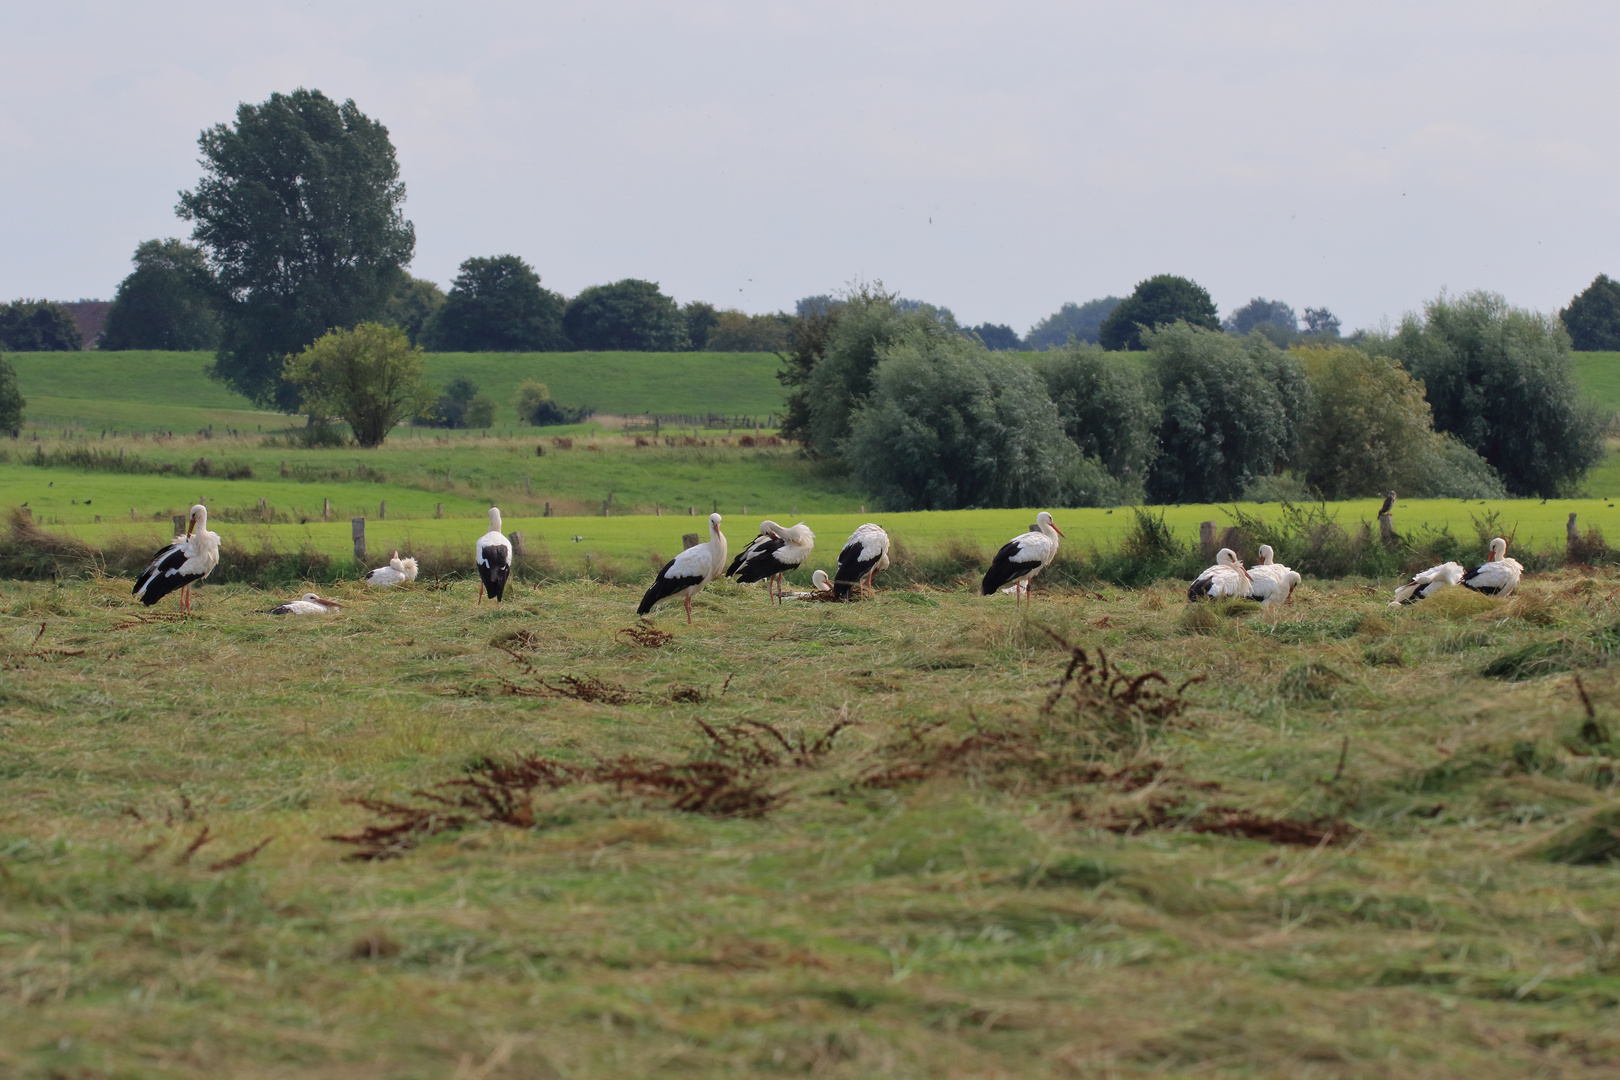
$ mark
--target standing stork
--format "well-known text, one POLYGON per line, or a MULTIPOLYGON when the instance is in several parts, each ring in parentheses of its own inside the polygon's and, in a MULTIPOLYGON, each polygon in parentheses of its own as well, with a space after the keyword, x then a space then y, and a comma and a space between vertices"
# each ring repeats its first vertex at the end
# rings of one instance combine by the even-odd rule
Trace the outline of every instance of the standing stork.
POLYGON ((1289 567, 1274 562, 1274 553, 1271 546, 1262 544, 1259 549, 1260 563, 1248 569, 1252 585, 1252 597, 1267 606, 1288 602, 1292 592, 1301 582, 1301 576, 1289 567))
POLYGON ((735 576, 740 583, 749 584, 774 577, 775 589, 773 595, 779 599, 781 595, 783 576, 787 571, 799 568, 808 558, 814 549, 814 534, 802 521, 793 527, 785 528, 770 520, 761 522, 759 535, 737 555, 725 572, 726 576, 735 576))
POLYGON ((1207 597, 1214 599, 1227 597, 1248 598, 1253 597, 1253 581, 1232 549, 1223 547, 1216 555, 1216 564, 1202 572, 1188 589, 1188 600, 1192 602, 1207 597))
POLYGON ((270 609, 269 614, 284 615, 294 614, 301 615, 325 615, 341 608, 341 604, 333 600, 324 598, 315 593, 306 593, 299 599, 287 602, 270 609))
POLYGON ((1445 588, 1461 584, 1465 574, 1465 568, 1452 560, 1416 574, 1407 582, 1395 590, 1395 599, 1388 605, 1394 607, 1413 603, 1445 588))
POLYGON ((486 590, 494 601, 500 602, 511 572, 512 547, 510 541, 502 532, 502 521, 499 509, 492 506, 489 511, 489 531, 475 542, 475 555, 477 568, 481 581, 479 596, 480 603, 486 590))
POLYGON ((685 549, 662 567, 638 606, 637 615, 646 616, 657 603, 676 595, 683 595, 688 624, 692 624, 690 600, 712 580, 720 575, 726 564, 727 541, 720 529, 722 515, 713 512, 709 517, 711 538, 708 542, 685 549))
POLYGON ((1505 539, 1498 537, 1490 542, 1490 559, 1475 569, 1464 575, 1460 583, 1465 587, 1481 593, 1505 597, 1511 594, 1519 583, 1523 573, 1523 566, 1516 560, 1505 556, 1507 544, 1505 539))
POLYGON ((177 588, 182 590, 183 611, 190 612, 190 586, 208 576, 218 563, 220 536, 206 528, 207 508, 199 503, 191 508, 185 533, 158 552, 137 578, 132 593, 149 607, 177 588))
POLYGON ((838 557, 838 571, 833 583, 833 595, 840 600, 848 599, 852 587, 864 578, 867 591, 871 590, 873 577, 877 571, 889 568, 890 538, 884 529, 874 523, 865 523, 858 527, 850 536, 838 557))
POLYGON ((1056 527, 1050 514, 1044 510, 1036 516, 1035 530, 1020 535, 1007 542, 997 553, 983 579, 981 594, 988 597, 1010 582, 1013 586, 1016 607, 1021 596, 1027 606, 1031 579, 1051 564, 1059 550, 1059 538, 1065 535, 1056 527))
POLYGON ((418 572, 417 561, 412 557, 401 559, 396 550, 388 564, 370 571, 365 578, 367 584, 376 587, 390 587, 414 580, 418 572))

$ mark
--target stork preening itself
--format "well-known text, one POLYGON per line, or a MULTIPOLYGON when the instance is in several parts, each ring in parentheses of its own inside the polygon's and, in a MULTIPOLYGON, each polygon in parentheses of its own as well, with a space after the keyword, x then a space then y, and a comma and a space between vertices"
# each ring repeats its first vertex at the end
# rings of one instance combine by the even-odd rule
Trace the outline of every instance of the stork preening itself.
POLYGON ((512 553, 511 543, 502 532, 501 514, 498 508, 492 506, 489 511, 489 531, 475 542, 475 559, 481 582, 479 602, 486 591, 495 602, 501 602, 511 571, 512 553))
POLYGON ((1456 562, 1449 561, 1416 574, 1404 584, 1395 590, 1395 599, 1388 605, 1394 607, 1413 603, 1443 589, 1461 584, 1465 574, 1465 568, 1456 562))
POLYGON ((412 581, 417 576, 418 568, 416 560, 412 557, 401 559, 396 550, 389 561, 388 565, 374 569, 366 575, 366 583, 375 587, 390 587, 412 581))
POLYGON ((1216 555, 1216 564, 1202 572, 1188 589, 1188 598, 1190 602, 1205 598, 1249 598, 1253 596, 1253 581, 1234 551, 1223 547, 1216 555))
POLYGON ((774 578, 773 596, 780 598, 784 573, 802 566, 814 549, 814 533, 802 522, 787 529, 768 519, 760 524, 759 535, 737 555, 725 572, 727 576, 735 576, 740 583, 747 584, 774 578))
POLYGON ((1465 587, 1481 593, 1503 597, 1510 595, 1519 583, 1523 573, 1523 566, 1516 560, 1505 556, 1507 544, 1505 539, 1498 537, 1490 542, 1490 559, 1465 575, 1460 583, 1465 587))
POLYGON ((869 593, 872 587, 872 579, 876 572, 889 567, 890 538, 884 529, 874 523, 866 523, 858 527, 847 540, 838 557, 838 571, 832 585, 835 598, 842 600, 849 598, 852 587, 863 580, 869 593))
POLYGON ((1294 589, 1300 584, 1301 576, 1289 567, 1274 562, 1274 553, 1271 545, 1261 545, 1259 549, 1260 563, 1248 568, 1252 589, 1251 596, 1266 606, 1288 602, 1294 589))
POLYGON ((688 623, 691 624, 691 599, 711 581, 720 575, 726 566, 727 542, 720 528, 723 517, 718 513, 709 515, 710 541, 686 549, 663 566, 638 606, 637 615, 645 616, 661 601, 677 595, 683 596, 688 623))
POLYGON ((324 598, 315 593, 306 593, 299 599, 287 602, 270 609, 269 613, 277 615, 326 615, 342 607, 338 602, 324 598))
POLYGON ((981 589, 982 595, 988 596, 1012 582, 1016 608, 1021 597, 1027 605, 1031 580, 1049 565, 1058 553, 1060 537, 1064 535, 1055 525, 1050 514, 1042 510, 1037 516, 1034 530, 1013 538, 998 551, 983 579, 981 589))
POLYGON ((183 611, 190 612, 190 586, 208 576, 218 563, 220 536, 206 528, 207 509, 199 503, 191 508, 186 531, 157 553, 137 578, 132 593, 147 606, 151 606, 164 596, 179 588, 182 593, 183 611))

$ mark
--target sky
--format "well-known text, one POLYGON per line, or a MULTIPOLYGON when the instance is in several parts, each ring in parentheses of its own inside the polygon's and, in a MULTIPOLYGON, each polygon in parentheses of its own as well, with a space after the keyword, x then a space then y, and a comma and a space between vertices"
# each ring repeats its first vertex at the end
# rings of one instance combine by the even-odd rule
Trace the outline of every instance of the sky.
POLYGON ((1223 316, 1257 295, 1334 311, 1347 329, 1394 321, 1441 293, 1492 289, 1517 305, 1553 312, 1602 271, 1620 276, 1616 114, 1620 5, 1591 2, 1151 2, 1135 3, 771 2, 392 2, 28 3, 0 0, 6 43, 0 74, 0 298, 111 298, 139 241, 190 233, 173 212, 178 192, 198 182, 198 133, 277 91, 314 87, 386 124, 396 146, 418 240, 412 273, 448 286, 465 257, 517 253, 564 295, 627 276, 655 280, 673 297, 764 313, 865 280, 952 309, 963 323, 1003 322, 1022 332, 1066 302, 1124 293, 1153 273, 1185 274, 1209 290, 1223 316))

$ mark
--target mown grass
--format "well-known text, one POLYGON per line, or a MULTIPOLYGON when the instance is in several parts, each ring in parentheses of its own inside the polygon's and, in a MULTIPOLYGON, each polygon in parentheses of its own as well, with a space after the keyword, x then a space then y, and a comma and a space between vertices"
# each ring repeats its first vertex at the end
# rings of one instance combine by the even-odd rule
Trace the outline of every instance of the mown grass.
POLYGON ((647 649, 622 636, 640 589, 582 582, 516 589, 509 605, 474 604, 472 583, 371 594, 355 583, 329 589, 349 605, 332 620, 280 620, 261 613, 277 598, 243 586, 204 586, 190 621, 137 621, 125 578, 0 587, 0 1073, 25 1077, 826 1075, 831 1076, 1609 1076, 1620 1062, 1616 870, 1568 855, 1590 816, 1614 805, 1620 684, 1604 650, 1620 617, 1620 576, 1559 571, 1505 604, 1473 595, 1391 611, 1381 586, 1310 584, 1279 614, 1220 608, 1212 625, 1188 627, 1180 583, 1099 594, 1037 590, 1032 618, 958 590, 882 591, 873 603, 768 606, 758 590, 723 585, 699 596, 694 626, 661 614, 672 643, 647 649), (760 720, 793 737, 852 720, 821 759, 761 774, 779 799, 757 818, 675 812, 658 796, 601 783, 534 794, 526 827, 482 823, 425 838, 397 859, 362 864, 329 839, 377 819, 345 798, 406 800, 485 761, 717 760, 696 720, 719 729, 760 720), (1161 724, 1118 725, 1102 699, 1081 699, 1062 725, 1041 710, 1071 658, 1043 626, 1135 673, 1160 670, 1174 687, 1194 675, 1187 711, 1161 724), (1316 846, 1280 845, 1204 830, 1230 810, 1252 822, 1342 822, 1316 846), (636 692, 624 706, 508 692, 566 675, 636 692), (1572 671, 1510 680, 1481 671, 1531 646, 1558 651, 1572 671))

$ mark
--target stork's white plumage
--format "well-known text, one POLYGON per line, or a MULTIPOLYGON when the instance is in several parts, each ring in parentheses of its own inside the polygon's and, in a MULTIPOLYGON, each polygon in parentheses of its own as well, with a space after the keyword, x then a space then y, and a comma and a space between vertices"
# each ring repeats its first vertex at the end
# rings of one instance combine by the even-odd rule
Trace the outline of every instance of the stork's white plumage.
POLYGON ((800 566, 808 559, 814 548, 814 533, 802 522, 787 529, 770 520, 761 522, 759 535, 737 555, 725 572, 727 576, 735 576, 740 583, 748 584, 774 577, 779 594, 783 574, 800 566))
POLYGON ((1395 599, 1388 605, 1395 607, 1412 603, 1429 596, 1442 589, 1460 584, 1466 572, 1462 565, 1449 561, 1416 574, 1404 584, 1395 590, 1395 599))
POLYGON ((812 573, 812 591, 796 591, 783 594, 785 599, 804 600, 830 598, 832 587, 831 581, 825 571, 818 569, 812 573))
POLYGON ((1223 547, 1216 555, 1216 564, 1202 572, 1188 589, 1188 601, 1196 601, 1202 598, 1247 598, 1253 596, 1253 581, 1234 551, 1223 547))
POLYGON ((220 536, 206 528, 207 512, 205 505, 198 504, 191 508, 185 534, 177 537, 168 545, 159 551, 137 577, 132 593, 148 607, 177 588, 182 591, 183 610, 189 612, 190 585, 205 579, 218 563, 220 536))
POLYGON ((870 591, 874 574, 889 567, 890 538, 884 529, 874 523, 865 523, 858 527, 847 540, 838 557, 838 571, 833 583, 833 595, 839 599, 847 599, 853 586, 863 580, 870 591))
POLYGON ((691 623, 691 599, 713 579, 720 576, 726 565, 727 541, 720 528, 723 516, 713 512, 709 517, 711 537, 709 541, 686 549, 663 566, 637 608, 638 615, 646 616, 657 603, 676 595, 683 596, 688 622, 691 623))
POLYGON ((1034 530, 1015 537, 998 551, 982 581, 982 595, 989 596, 1010 582, 1014 585, 1015 607, 1021 596, 1027 601, 1031 579, 1043 570, 1052 562, 1059 550, 1059 538, 1063 536, 1048 512, 1042 511, 1037 516, 1034 530))
POLYGON ((388 564, 370 571, 365 579, 368 584, 377 587, 390 587, 414 580, 418 572, 417 561, 412 557, 401 559, 396 550, 388 564))
POLYGON ((480 602, 485 591, 497 602, 501 601, 511 571, 512 553, 511 543, 502 532, 501 514, 498 508, 492 506, 489 511, 489 531, 475 542, 475 557, 477 569, 481 580, 480 602))
POLYGON ((1467 588, 1483 593, 1505 597, 1511 594, 1521 580, 1524 567, 1516 560, 1505 556, 1507 541, 1499 537, 1492 540, 1490 546, 1490 559, 1464 576, 1460 583, 1467 588))
POLYGON ((1274 562, 1274 552, 1270 545, 1261 545, 1259 549, 1260 564, 1247 568, 1251 581, 1253 598, 1268 606, 1288 602, 1292 592, 1301 582, 1301 576, 1289 567, 1274 562))
POLYGON ((321 597, 314 593, 306 593, 299 599, 287 602, 269 610, 269 614, 286 615, 325 615, 341 608, 341 603, 321 597))

